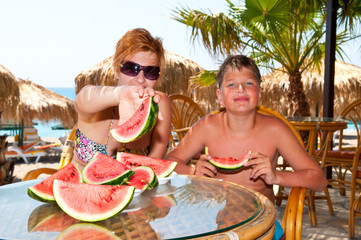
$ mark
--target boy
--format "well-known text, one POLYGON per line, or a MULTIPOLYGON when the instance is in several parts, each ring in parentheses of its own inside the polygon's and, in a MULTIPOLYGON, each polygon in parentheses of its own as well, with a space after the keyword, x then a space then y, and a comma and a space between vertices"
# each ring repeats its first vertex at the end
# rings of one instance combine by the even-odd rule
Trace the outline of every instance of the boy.
POLYGON ((216 78, 218 86, 217 95, 219 103, 225 107, 227 111, 213 115, 209 115, 199 120, 189 131, 183 140, 167 155, 166 159, 178 162, 176 172, 180 174, 200 175, 215 178, 219 178, 239 184, 255 190, 265 195, 274 203, 275 197, 273 191, 273 184, 281 185, 287 187, 302 186, 317 191, 323 191, 328 183, 319 165, 313 160, 298 141, 287 125, 277 118, 257 113, 257 107, 261 98, 261 76, 258 68, 253 60, 243 55, 235 55, 227 58, 221 66, 216 78), (249 160, 242 169, 234 171, 223 171, 218 169, 208 161, 212 156, 220 158, 229 157, 239 159, 247 153, 249 160), (279 155, 286 159, 294 171, 288 172, 276 170, 277 159, 279 155), (202 155, 195 166, 188 165, 192 157, 202 151, 206 146, 210 155, 202 155))

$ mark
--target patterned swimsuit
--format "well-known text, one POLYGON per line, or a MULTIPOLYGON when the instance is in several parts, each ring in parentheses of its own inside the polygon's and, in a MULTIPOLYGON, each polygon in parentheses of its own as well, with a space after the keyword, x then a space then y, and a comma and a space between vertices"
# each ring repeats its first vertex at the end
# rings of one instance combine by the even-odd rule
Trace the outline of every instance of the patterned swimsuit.
MULTIPOLYGON (((115 108, 113 108, 113 115, 108 135, 105 145, 100 144, 91 140, 84 135, 78 128, 76 129, 74 143, 75 141, 75 152, 77 156, 82 162, 87 163, 92 159, 96 152, 100 152, 104 154, 107 154, 107 145, 110 135, 110 130, 112 129, 113 121, 115 113, 115 108)), ((148 155, 149 151, 149 146, 143 149, 133 149, 125 148, 125 142, 122 147, 119 151, 122 152, 126 152, 144 156, 148 155)), ((117 156, 111 156, 114 158, 117 156)))

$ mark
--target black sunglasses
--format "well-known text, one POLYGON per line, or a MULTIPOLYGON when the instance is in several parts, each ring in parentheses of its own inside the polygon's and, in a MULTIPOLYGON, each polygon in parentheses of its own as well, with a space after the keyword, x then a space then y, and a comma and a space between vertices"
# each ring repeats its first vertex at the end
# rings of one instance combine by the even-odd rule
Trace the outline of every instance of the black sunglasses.
POLYGON ((130 61, 120 65, 120 72, 126 75, 131 76, 133 77, 138 75, 139 74, 141 70, 143 70, 144 76, 146 79, 151 80, 156 80, 159 78, 160 72, 160 68, 156 66, 142 66, 136 63, 130 61))

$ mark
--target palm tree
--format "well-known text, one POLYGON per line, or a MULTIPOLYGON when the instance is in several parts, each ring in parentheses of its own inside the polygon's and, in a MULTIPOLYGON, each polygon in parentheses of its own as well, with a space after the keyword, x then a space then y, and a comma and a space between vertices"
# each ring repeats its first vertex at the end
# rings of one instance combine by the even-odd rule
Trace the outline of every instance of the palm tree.
MULTIPOLYGON (((290 85, 287 96, 290 103, 288 115, 310 115, 309 105, 306 100, 302 85, 301 75, 304 70, 310 67, 319 71, 325 52, 325 44, 326 2, 321 0, 244 0, 238 7, 229 0, 226 0, 229 8, 229 14, 219 13, 215 14, 184 8, 177 8, 173 12, 173 19, 192 27, 191 38, 193 42, 200 38, 207 50, 214 56, 229 54, 247 53, 262 67, 274 70, 276 65, 281 65, 283 70, 288 74, 290 85)), ((340 20, 352 30, 354 25, 352 19, 360 18, 360 1, 353 5, 345 0, 341 4, 343 10, 340 20)), ((342 58, 343 51, 340 47, 342 43, 360 37, 352 32, 346 32, 346 28, 337 34, 337 44, 336 52, 338 57, 342 58)), ((207 83, 215 74, 208 74, 204 78, 201 72, 197 80, 200 85, 205 78, 207 83)))

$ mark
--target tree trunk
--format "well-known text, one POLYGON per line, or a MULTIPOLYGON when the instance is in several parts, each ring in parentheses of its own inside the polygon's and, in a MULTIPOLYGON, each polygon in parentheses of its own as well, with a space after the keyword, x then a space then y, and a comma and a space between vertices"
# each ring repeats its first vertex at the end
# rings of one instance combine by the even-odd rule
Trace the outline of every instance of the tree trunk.
POLYGON ((288 93, 287 95, 290 105, 288 112, 289 117, 290 116, 310 116, 310 107, 306 99, 305 92, 304 94, 303 84, 301 80, 301 73, 297 71, 298 72, 289 75, 289 81, 290 83, 288 93))

